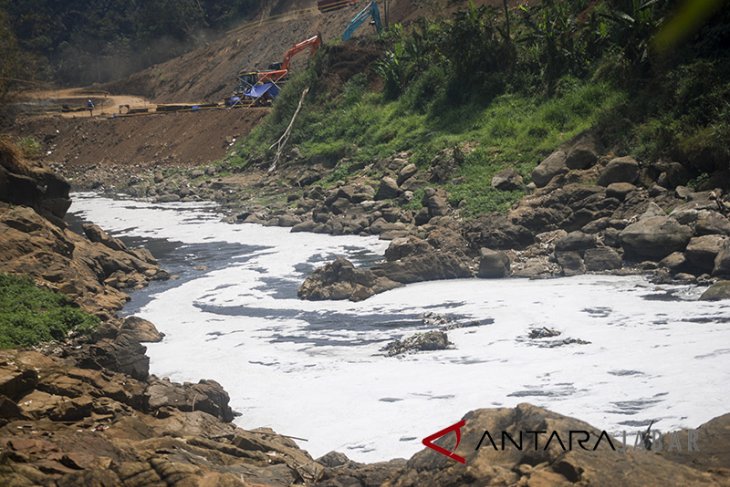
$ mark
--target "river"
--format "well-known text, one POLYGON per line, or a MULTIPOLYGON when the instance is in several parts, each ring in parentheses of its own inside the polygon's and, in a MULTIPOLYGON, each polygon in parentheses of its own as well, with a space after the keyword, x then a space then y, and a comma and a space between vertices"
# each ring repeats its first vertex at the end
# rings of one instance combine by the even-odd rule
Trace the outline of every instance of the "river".
POLYGON ((287 228, 224 224, 212 203, 157 204, 77 193, 71 210, 78 218, 95 223, 131 244, 145 244, 177 278, 134 293, 124 312, 150 319, 166 337, 162 342, 148 345, 152 373, 179 381, 218 380, 230 394, 232 408, 242 414, 235 422, 244 428, 271 427, 278 432, 307 440, 298 443, 315 457, 335 449, 358 461, 369 462, 409 456, 422 448, 420 439, 459 420, 469 410, 488 407, 510 407, 525 401, 586 421, 609 432, 636 432, 654 419, 660 431, 696 426, 730 410, 730 304, 696 301, 703 289, 693 286, 656 286, 640 276, 623 277, 592 275, 546 280, 507 279, 497 280, 462 279, 409 285, 357 303, 337 301, 308 302, 296 299, 297 287, 314 267, 343 254, 361 266, 380 260, 388 243, 371 237, 290 233, 287 228), (445 316, 457 326, 447 332, 453 348, 389 358, 380 349, 391 340, 433 328, 421 320, 427 312, 445 316), (529 339, 531 328, 548 327, 562 332, 557 338, 529 339), (576 339, 576 343, 560 344, 564 338, 576 339))

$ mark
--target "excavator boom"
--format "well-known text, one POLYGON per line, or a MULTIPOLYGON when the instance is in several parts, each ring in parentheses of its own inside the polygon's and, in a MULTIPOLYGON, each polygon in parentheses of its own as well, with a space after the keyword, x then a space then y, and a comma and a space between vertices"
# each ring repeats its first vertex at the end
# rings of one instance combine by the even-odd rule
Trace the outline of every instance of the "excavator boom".
POLYGON ((354 32, 366 21, 371 18, 379 34, 382 30, 382 24, 379 9, 375 0, 372 0, 369 5, 359 12, 350 22, 343 34, 342 38, 343 42, 349 40, 354 32))
POLYGON ((285 53, 281 68, 283 70, 288 70, 292 58, 300 52, 310 47, 310 57, 315 55, 322 42, 320 34, 318 34, 296 44, 285 53))

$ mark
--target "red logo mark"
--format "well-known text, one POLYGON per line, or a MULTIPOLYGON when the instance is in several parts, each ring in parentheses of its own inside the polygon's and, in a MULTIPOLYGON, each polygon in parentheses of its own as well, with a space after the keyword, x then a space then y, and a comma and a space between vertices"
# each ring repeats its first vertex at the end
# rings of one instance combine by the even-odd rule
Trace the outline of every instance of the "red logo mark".
POLYGON ((422 442, 425 446, 434 450, 460 463, 465 464, 466 462, 464 458, 432 442, 433 441, 444 436, 453 431, 456 435, 456 443, 453 450, 457 449, 461 439, 461 429, 466 423, 465 419, 461 421, 435 433, 423 439, 422 442))

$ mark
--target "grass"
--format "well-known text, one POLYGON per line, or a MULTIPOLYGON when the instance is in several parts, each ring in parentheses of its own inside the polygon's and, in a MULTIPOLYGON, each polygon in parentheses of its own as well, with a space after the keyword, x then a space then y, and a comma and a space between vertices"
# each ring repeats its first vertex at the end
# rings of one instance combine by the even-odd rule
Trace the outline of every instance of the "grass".
POLYGON ((56 292, 38 287, 30 279, 0 273, 0 348, 26 347, 45 342, 64 339, 70 331, 88 332, 100 322, 98 318, 81 310, 67 297, 56 292))
MULTIPOLYGON (((595 125, 603 115, 625 101, 624 93, 604 83, 570 81, 564 91, 548 99, 529 94, 504 94, 487 105, 469 104, 457 108, 440 106, 435 102, 423 112, 413 111, 404 100, 387 101, 380 93, 368 91, 358 77, 347 83, 340 97, 330 100, 308 100, 297 121, 290 142, 298 146, 308 161, 331 163, 346 157, 320 184, 330 186, 339 180, 345 180, 356 168, 381 160, 401 151, 411 151, 411 160, 421 167, 427 167, 442 149, 456 147, 477 147, 467 155, 464 163, 453 176, 458 182, 444 185, 454 203, 463 202, 464 216, 471 217, 494 211, 504 211, 524 193, 520 191, 503 192, 491 188, 491 179, 497 171, 513 166, 527 181, 532 170, 540 160, 557 146, 595 125)), ((239 149, 241 163, 258 148, 270 145, 266 142, 288 122, 287 117, 279 116, 280 123, 275 123, 276 114, 254 130, 245 145, 239 149)), ((420 202, 415 200, 408 204, 408 208, 419 208, 420 202)))

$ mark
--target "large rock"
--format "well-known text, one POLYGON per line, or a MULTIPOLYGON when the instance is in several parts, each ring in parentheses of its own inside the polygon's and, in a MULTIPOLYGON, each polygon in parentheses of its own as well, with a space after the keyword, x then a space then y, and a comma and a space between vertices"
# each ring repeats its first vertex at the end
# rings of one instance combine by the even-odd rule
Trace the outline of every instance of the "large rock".
POLYGON ((386 176, 381 179, 378 189, 375 195, 375 200, 382 200, 396 198, 400 193, 399 187, 397 183, 393 178, 386 176))
POLYGON ((230 398, 220 384, 211 380, 202 380, 195 384, 186 383, 181 385, 167 380, 151 379, 145 393, 147 400, 148 407, 151 412, 168 407, 172 407, 182 411, 202 411, 212 415, 224 421, 229 422, 234 418, 233 413, 229 405, 230 398))
POLYGON ((398 186, 402 185, 406 181, 412 177, 416 174, 418 170, 415 164, 408 164, 401 169, 398 174, 397 182, 398 186))
POLYGON ((432 218, 438 216, 442 216, 447 215, 449 211, 448 196, 446 192, 442 189, 426 188, 422 200, 422 204, 428 211, 429 216, 432 218))
POLYGON ((127 249, 126 245, 120 240, 111 236, 97 225, 88 223, 84 223, 82 227, 85 234, 90 241, 100 243, 108 247, 113 250, 126 251, 127 249))
POLYGON ((726 242, 720 250, 717 255, 714 262, 713 275, 723 277, 730 277, 730 243, 726 242))
POLYGON ((531 178, 537 187, 545 187, 556 175, 567 172, 568 168, 566 164, 567 155, 564 151, 559 150, 554 152, 541 162, 531 173, 531 178))
POLYGON ((429 332, 417 333, 401 340, 395 340, 384 347, 380 350, 386 352, 387 356, 394 356, 409 353, 423 351, 434 351, 447 349, 451 344, 445 332, 441 331, 427 331, 429 332))
POLYGON ((434 280, 464 278, 473 276, 467 260, 457 252, 450 252, 433 251, 407 257, 403 259, 384 263, 374 267, 373 272, 377 275, 402 284, 434 280))
POLYGON ((570 233, 555 242, 555 249, 559 251, 583 251, 592 248, 596 246, 596 236, 592 234, 587 234, 580 231, 575 231, 570 233))
POLYGON ((507 168, 496 173, 491 180, 491 186, 497 190, 506 191, 511 191, 520 189, 524 186, 523 177, 512 168, 507 168))
POLYGON ((703 235, 705 236, 695 237, 690 240, 687 246, 685 253, 688 262, 695 274, 711 273, 714 268, 715 259, 728 240, 727 237, 718 235, 703 235))
POLYGON ((573 276, 583 274, 586 272, 586 268, 580 252, 576 251, 556 251, 555 255, 557 263, 561 267, 563 275, 568 276, 573 276))
POLYGON ((466 235, 472 246, 478 248, 483 247, 493 249, 499 249, 503 250, 514 249, 522 249, 534 243, 535 239, 534 234, 524 226, 513 223, 504 216, 500 215, 496 216, 482 217, 467 224, 466 235))
POLYGON ((586 271, 593 272, 598 272, 618 269, 622 267, 622 260, 620 255, 614 249, 606 247, 587 249, 584 255, 584 262, 586 271))
POLYGON ((725 216, 715 211, 707 210, 702 210, 698 212, 696 222, 695 231, 697 235, 705 235, 718 234, 730 236, 730 220, 725 216))
POLYGON ((639 178, 639 165, 637 161, 630 156, 616 158, 611 160, 601 173, 598 180, 598 184, 602 186, 607 186, 613 183, 633 183, 639 178))
POLYGON ((580 170, 589 168, 597 162, 598 156, 595 144, 589 140, 584 140, 573 146, 568 152, 566 160, 566 166, 571 169, 578 169, 580 170))
POLYGON ((385 277, 376 275, 371 270, 355 268, 353 264, 343 257, 339 257, 332 262, 316 270, 309 276, 305 280, 298 290, 298 295, 301 299, 316 300, 334 300, 349 299, 355 301, 365 299, 377 293, 398 287, 399 283, 385 277))
POLYGON ((660 260, 675 251, 681 251, 685 249, 692 235, 692 231, 690 227, 678 223, 675 219, 665 216, 655 216, 642 219, 628 226, 620 232, 619 236, 626 255, 630 258, 646 258, 660 260))
POLYGON ((721 300, 730 299, 730 281, 724 280, 717 282, 711 286, 701 295, 700 300, 709 301, 717 301, 721 300))
POLYGON ((397 238, 393 240, 385 251, 385 256, 386 260, 391 261, 418 254, 432 250, 431 245, 426 241, 417 237, 411 236, 407 237, 397 238))
POLYGON ((508 276, 510 272, 510 260, 506 253, 501 251, 496 251, 482 247, 480 250, 480 255, 479 266, 477 276, 480 278, 502 278, 508 276))

